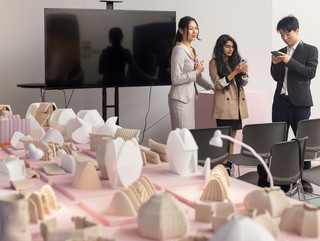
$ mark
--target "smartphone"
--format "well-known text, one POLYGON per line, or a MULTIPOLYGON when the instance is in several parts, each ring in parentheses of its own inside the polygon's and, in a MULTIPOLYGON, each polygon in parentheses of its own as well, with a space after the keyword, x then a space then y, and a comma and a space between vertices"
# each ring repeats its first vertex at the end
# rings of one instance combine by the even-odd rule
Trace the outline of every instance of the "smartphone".
POLYGON ((240 64, 247 63, 247 59, 241 59, 240 64))
POLYGON ((279 51, 271 51, 271 54, 276 57, 279 56, 280 56, 282 55, 277 52, 279 51))

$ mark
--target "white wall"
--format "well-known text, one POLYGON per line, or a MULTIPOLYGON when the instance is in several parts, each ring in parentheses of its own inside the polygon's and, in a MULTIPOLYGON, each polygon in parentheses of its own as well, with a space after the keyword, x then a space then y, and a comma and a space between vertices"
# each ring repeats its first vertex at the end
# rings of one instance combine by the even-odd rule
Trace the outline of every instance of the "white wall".
MULTIPOLYGON (((194 43, 200 59, 205 61, 207 67, 216 39, 222 34, 227 33, 233 36, 238 43, 241 55, 249 60, 250 81, 245 90, 250 91, 265 91, 268 105, 261 107, 261 111, 265 111, 268 117, 267 121, 271 120, 271 106, 274 89, 274 84, 269 72, 270 62, 270 50, 284 46, 280 38, 275 31, 275 24, 282 16, 288 14, 283 9, 296 10, 301 23, 301 33, 305 41, 319 46, 311 23, 311 16, 318 19, 314 5, 319 5, 316 0, 312 1, 310 12, 302 10, 301 2, 288 0, 258 0, 232 0, 228 1, 212 0, 193 1, 189 0, 124 0, 123 3, 115 3, 114 9, 152 10, 168 10, 177 12, 177 20, 186 15, 191 15, 197 19, 200 29, 200 36, 202 40, 194 43)), ((43 8, 105 8, 105 3, 101 3, 97 0, 35 0, 31 1, 17 0, 1 3, 0 14, 1 18, 0 25, 2 32, 0 40, 0 78, 1 82, 0 93, 0 104, 10 104, 14 112, 23 116, 31 103, 40 101, 40 91, 36 89, 24 89, 16 87, 17 83, 44 82, 44 39, 43 8)), ((149 88, 145 87, 120 88, 120 125, 127 128, 143 129, 149 93, 149 88)), ((168 115, 167 95, 170 87, 152 87, 151 108, 148 118, 148 127, 165 116, 163 120, 146 132, 144 145, 149 137, 164 144, 170 129, 170 120, 168 115)), ((77 112, 81 109, 98 109, 101 113, 101 89, 87 89, 85 90, 75 90, 69 106, 77 112)), ((63 91, 46 91, 46 101, 55 101, 59 108, 64 108, 64 98, 63 91)), ((113 102, 113 91, 111 88, 108 92, 108 104, 113 102)), ((319 101, 314 94, 315 106, 319 105, 319 101)), ((209 80, 208 67, 204 74, 209 80)), ((114 111, 108 110, 108 116, 112 116, 114 111)), ((312 86, 315 90, 317 80, 315 80, 312 86)), ((68 98, 72 90, 66 90, 68 98)))

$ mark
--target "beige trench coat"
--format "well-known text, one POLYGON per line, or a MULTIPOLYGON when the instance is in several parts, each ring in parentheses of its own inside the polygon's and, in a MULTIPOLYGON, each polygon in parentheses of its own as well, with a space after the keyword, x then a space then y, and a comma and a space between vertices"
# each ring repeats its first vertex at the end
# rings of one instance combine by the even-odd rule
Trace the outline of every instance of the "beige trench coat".
MULTIPOLYGON (((239 119, 239 110, 241 119, 248 118, 248 113, 246 99, 244 90, 242 85, 240 88, 239 95, 238 97, 238 88, 234 79, 230 80, 229 89, 225 91, 223 87, 220 82, 221 78, 218 76, 216 63, 213 58, 209 63, 209 73, 212 81, 214 85, 214 100, 212 114, 212 118, 219 119, 239 119)), ((244 86, 249 82, 244 81, 244 86)))

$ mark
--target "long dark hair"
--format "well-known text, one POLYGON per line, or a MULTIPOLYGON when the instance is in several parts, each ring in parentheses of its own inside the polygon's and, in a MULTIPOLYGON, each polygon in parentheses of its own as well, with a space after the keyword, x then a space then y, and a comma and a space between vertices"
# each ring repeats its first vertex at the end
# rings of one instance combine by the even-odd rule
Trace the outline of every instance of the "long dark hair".
MULTIPOLYGON (((198 35, 199 33, 199 29, 197 21, 193 18, 189 16, 186 16, 180 19, 178 24, 178 28, 173 45, 174 46, 177 42, 181 42, 183 38, 182 34, 180 33, 179 29, 185 29, 183 30, 187 29, 191 21, 194 21, 196 24, 198 28, 198 35)), ((188 30, 187 32, 187 38, 188 36, 188 30)), ((198 37, 197 35, 197 39, 199 39, 198 37)))
MULTIPOLYGON (((217 39, 216 44, 213 51, 213 55, 212 58, 216 60, 217 71, 220 78, 222 78, 229 75, 230 71, 227 66, 229 66, 232 72, 235 68, 240 62, 241 58, 240 54, 238 53, 238 49, 236 41, 230 36, 226 34, 225 34, 223 35, 222 35, 217 39), (228 57, 224 54, 223 48, 229 40, 230 41, 232 42, 234 46, 234 50, 232 54, 232 56, 228 57)), ((242 85, 243 80, 242 79, 241 74, 236 74, 235 78, 238 84, 242 85)))

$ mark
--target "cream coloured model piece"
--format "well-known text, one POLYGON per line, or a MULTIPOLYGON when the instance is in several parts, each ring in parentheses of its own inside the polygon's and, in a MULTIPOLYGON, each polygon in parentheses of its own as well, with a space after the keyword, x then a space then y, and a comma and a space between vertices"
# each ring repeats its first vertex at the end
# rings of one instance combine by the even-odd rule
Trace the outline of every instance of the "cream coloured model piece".
POLYGON ((75 174, 76 170, 76 161, 74 157, 72 155, 68 154, 64 154, 60 153, 59 155, 61 159, 61 165, 62 169, 69 173, 75 174))
POLYGON ((77 164, 75 176, 73 180, 72 186, 78 189, 88 190, 101 189, 102 187, 98 174, 95 167, 93 165, 86 162, 78 162, 77 164))
POLYGON ((118 188, 127 187, 139 178, 142 170, 143 163, 141 155, 139 146, 136 139, 134 138, 125 141, 124 139, 118 137, 118 138, 110 140, 107 146, 107 149, 105 157, 105 164, 110 182, 112 188, 118 188))
POLYGON ((116 129, 115 138, 120 137, 124 139, 125 140, 132 140, 130 139, 135 138, 137 141, 138 143, 139 139, 140 130, 136 129, 129 129, 123 128, 119 128, 117 130, 116 129))
POLYGON ((98 147, 96 151, 96 160, 97 158, 99 168, 101 173, 101 177, 104 179, 109 179, 108 174, 106 166, 107 157, 108 143, 113 139, 108 137, 103 137, 100 142, 98 147))
POLYGON ((108 214, 116 216, 136 216, 139 209, 142 204, 148 200, 149 200, 152 195, 156 193, 156 191, 148 176, 143 175, 129 187, 119 191, 116 193, 114 195, 107 210, 108 214))
POLYGON ((26 150, 27 145, 31 143, 35 145, 36 147, 41 149, 44 153, 43 158, 42 156, 41 160, 47 160, 49 161, 54 160, 57 154, 56 153, 52 148, 50 148, 48 144, 41 140, 37 140, 31 139, 33 140, 27 139, 29 140, 21 140, 25 147, 26 150))
POLYGON ((226 189, 231 186, 229 176, 225 168, 222 164, 220 164, 216 166, 211 170, 209 177, 206 180, 206 182, 203 189, 205 189, 208 184, 212 178, 217 177, 221 180, 226 189))
POLYGON ((166 151, 166 145, 161 143, 159 143, 151 139, 149 139, 149 145, 150 151, 152 151, 158 153, 160 157, 162 163, 163 162, 168 162, 166 151))
POLYGON ((67 127, 67 137, 78 143, 83 144, 89 143, 90 140, 89 133, 93 132, 92 131, 92 125, 84 120, 78 117, 77 117, 73 119, 67 127))
POLYGON ((49 124, 49 120, 52 114, 57 108, 56 104, 53 102, 43 102, 39 103, 32 103, 29 107, 26 113, 26 117, 27 119, 30 113, 38 122, 41 126, 48 126, 49 124))
POLYGON ((213 235, 209 240, 210 241, 266 241, 275 241, 274 237, 270 233, 270 232, 261 225, 254 221, 250 218, 246 217, 240 218, 233 218, 224 225, 215 233, 213 235))
POLYGON ((29 220, 28 207, 28 203, 22 194, 10 194, 6 195, 1 195, 0 198, 0 241, 30 241, 32 240, 29 228, 29 220))
POLYGON ((56 218, 52 218, 41 222, 40 228, 42 237, 43 237, 44 241, 55 241, 76 240, 99 240, 100 234, 100 226, 97 224, 87 221, 86 218, 74 217, 73 216, 72 220, 75 224, 75 229, 73 230, 57 230, 57 223, 56 218))
POLYGON ((33 139, 38 140, 42 140, 46 133, 42 126, 41 126, 35 118, 34 116, 30 115, 26 118, 29 120, 30 124, 30 135, 33 139))
POLYGON ((200 198, 200 200, 216 201, 221 202, 227 199, 228 197, 228 193, 226 188, 221 178, 217 176, 217 177, 212 178, 206 186, 206 188, 204 189, 200 198))
POLYGON ((114 137, 111 135, 101 134, 89 133, 90 143, 90 150, 92 151, 96 151, 98 148, 103 137, 104 138, 108 138, 110 140, 114 137))
POLYGON ((236 211, 234 204, 230 201, 227 202, 215 202, 213 203, 212 214, 212 220, 211 218, 212 228, 214 232, 216 232, 227 222, 231 219, 232 213, 233 215, 236 211))
POLYGON ((150 150, 140 149, 141 152, 144 153, 146 160, 147 163, 160 164, 161 162, 159 154, 150 150))
POLYGON ((320 234, 320 207, 312 205, 305 203, 301 205, 295 205, 284 210, 281 217, 280 229, 283 230, 296 233, 303 237, 319 238, 320 234))
POLYGON ((198 165, 197 167, 198 159, 198 147, 190 131, 185 128, 181 129, 177 128, 176 130, 172 130, 169 134, 167 139, 166 150, 168 161, 172 172, 182 176, 196 174, 198 170, 198 165))
POLYGON ((278 225, 270 215, 268 211, 265 211, 265 213, 253 217, 253 220, 258 223, 265 227, 273 236, 276 240, 277 240, 279 236, 280 230, 278 225))
POLYGON ((193 235, 189 236, 181 238, 176 239, 176 241, 208 241, 209 239, 208 237, 204 236, 198 236, 193 235))
POLYGON ((13 115, 13 113, 10 105, 0 105, 0 116, 4 116, 13 115))
POLYGON ((164 193, 155 194, 146 202, 139 208, 137 220, 138 222, 138 229, 141 236, 158 240, 162 240, 174 238, 183 237, 188 231, 190 227, 189 221, 185 210, 183 209, 181 204, 172 194, 164 192, 164 193))
POLYGON ((256 190, 253 191, 247 194, 244 199, 244 205, 247 210, 254 208, 257 209, 257 214, 259 215, 263 213, 267 210, 269 213, 273 218, 281 216, 284 209, 290 206, 291 206, 290 202, 288 198, 282 190, 278 187, 273 187, 275 188, 267 188, 256 190))
POLYGON ((52 211, 57 210, 57 203, 56 196, 52 188, 49 184, 45 184, 39 191, 34 191, 27 196, 30 222, 32 223, 36 223, 40 220, 44 219, 45 215, 51 215, 52 211))

